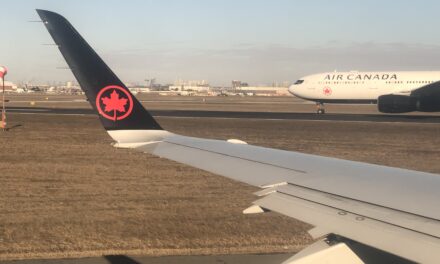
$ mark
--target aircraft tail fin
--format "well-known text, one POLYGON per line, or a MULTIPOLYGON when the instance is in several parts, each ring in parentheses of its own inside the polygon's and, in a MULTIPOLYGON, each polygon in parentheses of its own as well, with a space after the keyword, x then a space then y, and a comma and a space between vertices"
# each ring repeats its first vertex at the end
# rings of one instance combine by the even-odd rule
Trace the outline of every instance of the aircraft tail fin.
POLYGON ((150 114, 133 95, 129 90, 66 19, 62 16, 54 12, 43 10, 36 10, 62 54, 92 106, 96 110, 105 129, 110 131, 119 130, 162 130, 162 128, 150 114))

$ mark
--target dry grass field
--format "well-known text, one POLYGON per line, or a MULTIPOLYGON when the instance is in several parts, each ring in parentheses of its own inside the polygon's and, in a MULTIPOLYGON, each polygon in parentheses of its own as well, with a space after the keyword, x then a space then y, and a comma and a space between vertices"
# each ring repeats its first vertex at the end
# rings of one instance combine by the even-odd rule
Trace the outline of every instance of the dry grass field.
MULTIPOLYGON (((294 220, 272 213, 261 215, 243 215, 242 211, 256 198, 252 194, 256 189, 218 176, 146 154, 114 148, 110 145, 111 141, 94 116, 71 116, 11 114, 9 118, 11 130, 0 134, 0 259, 97 256, 105 254, 133 254, 154 255, 295 252, 311 241, 306 232, 309 226, 294 220)), ((426 171, 440 173, 440 126, 435 124, 393 123, 372 123, 248 120, 192 118, 161 118, 158 122, 171 131, 188 135, 222 139, 239 138, 253 144, 426 171)))

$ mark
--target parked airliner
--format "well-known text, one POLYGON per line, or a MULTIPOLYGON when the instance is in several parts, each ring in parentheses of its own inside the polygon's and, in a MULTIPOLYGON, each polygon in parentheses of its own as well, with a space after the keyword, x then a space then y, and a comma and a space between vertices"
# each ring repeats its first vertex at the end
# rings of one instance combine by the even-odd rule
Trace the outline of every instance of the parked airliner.
POLYGON ((304 77, 289 87, 289 92, 295 96, 303 99, 313 101, 317 103, 317 114, 325 114, 324 103, 365 104, 378 104, 378 111, 385 113, 403 113, 415 111, 426 112, 435 112, 440 111, 440 71, 429 71, 387 72, 362 72, 353 71, 349 72, 334 72, 317 74, 304 77))

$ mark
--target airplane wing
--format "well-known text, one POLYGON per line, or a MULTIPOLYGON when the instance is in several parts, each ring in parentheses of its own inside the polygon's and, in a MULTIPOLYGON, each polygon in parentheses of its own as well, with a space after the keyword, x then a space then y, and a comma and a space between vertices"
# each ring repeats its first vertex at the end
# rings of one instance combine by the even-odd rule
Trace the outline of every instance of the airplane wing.
POLYGON ((424 96, 428 97, 433 96, 438 98, 439 96, 440 98, 440 82, 436 82, 429 84, 419 88, 411 91, 411 96, 420 96, 418 97, 424 96))
POLYGON ((248 145, 238 141, 231 142, 183 136, 164 130, 159 125, 65 18, 51 11, 37 10, 41 18, 99 117, 105 129, 116 142, 115 147, 128 148, 166 158, 261 188, 256 194, 257 200, 243 213, 260 213, 272 211, 307 222, 315 226, 309 233, 315 238, 323 238, 315 244, 301 252, 284 263, 370 263, 378 258, 389 263, 409 263, 413 262, 436 263, 440 260, 440 181, 439 175, 293 152, 248 145))
POLYGON ((415 111, 428 112, 436 112, 440 111, 440 82, 436 82, 423 86, 413 90, 400 90, 390 94, 383 95, 378 98, 378 105, 379 111, 386 113, 403 113, 415 111))

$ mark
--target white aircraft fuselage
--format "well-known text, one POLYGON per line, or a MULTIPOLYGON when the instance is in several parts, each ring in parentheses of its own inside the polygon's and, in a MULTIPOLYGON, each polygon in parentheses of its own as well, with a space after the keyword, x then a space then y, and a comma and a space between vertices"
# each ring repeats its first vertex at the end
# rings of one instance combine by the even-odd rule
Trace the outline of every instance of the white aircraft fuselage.
POLYGON ((423 87, 428 86, 440 81, 440 71, 429 71, 373 72, 361 72, 354 71, 350 72, 332 72, 316 74, 304 77, 288 88, 290 93, 300 98, 321 103, 378 103, 379 97, 386 95, 405 96, 411 97, 413 91, 417 90, 423 87))

